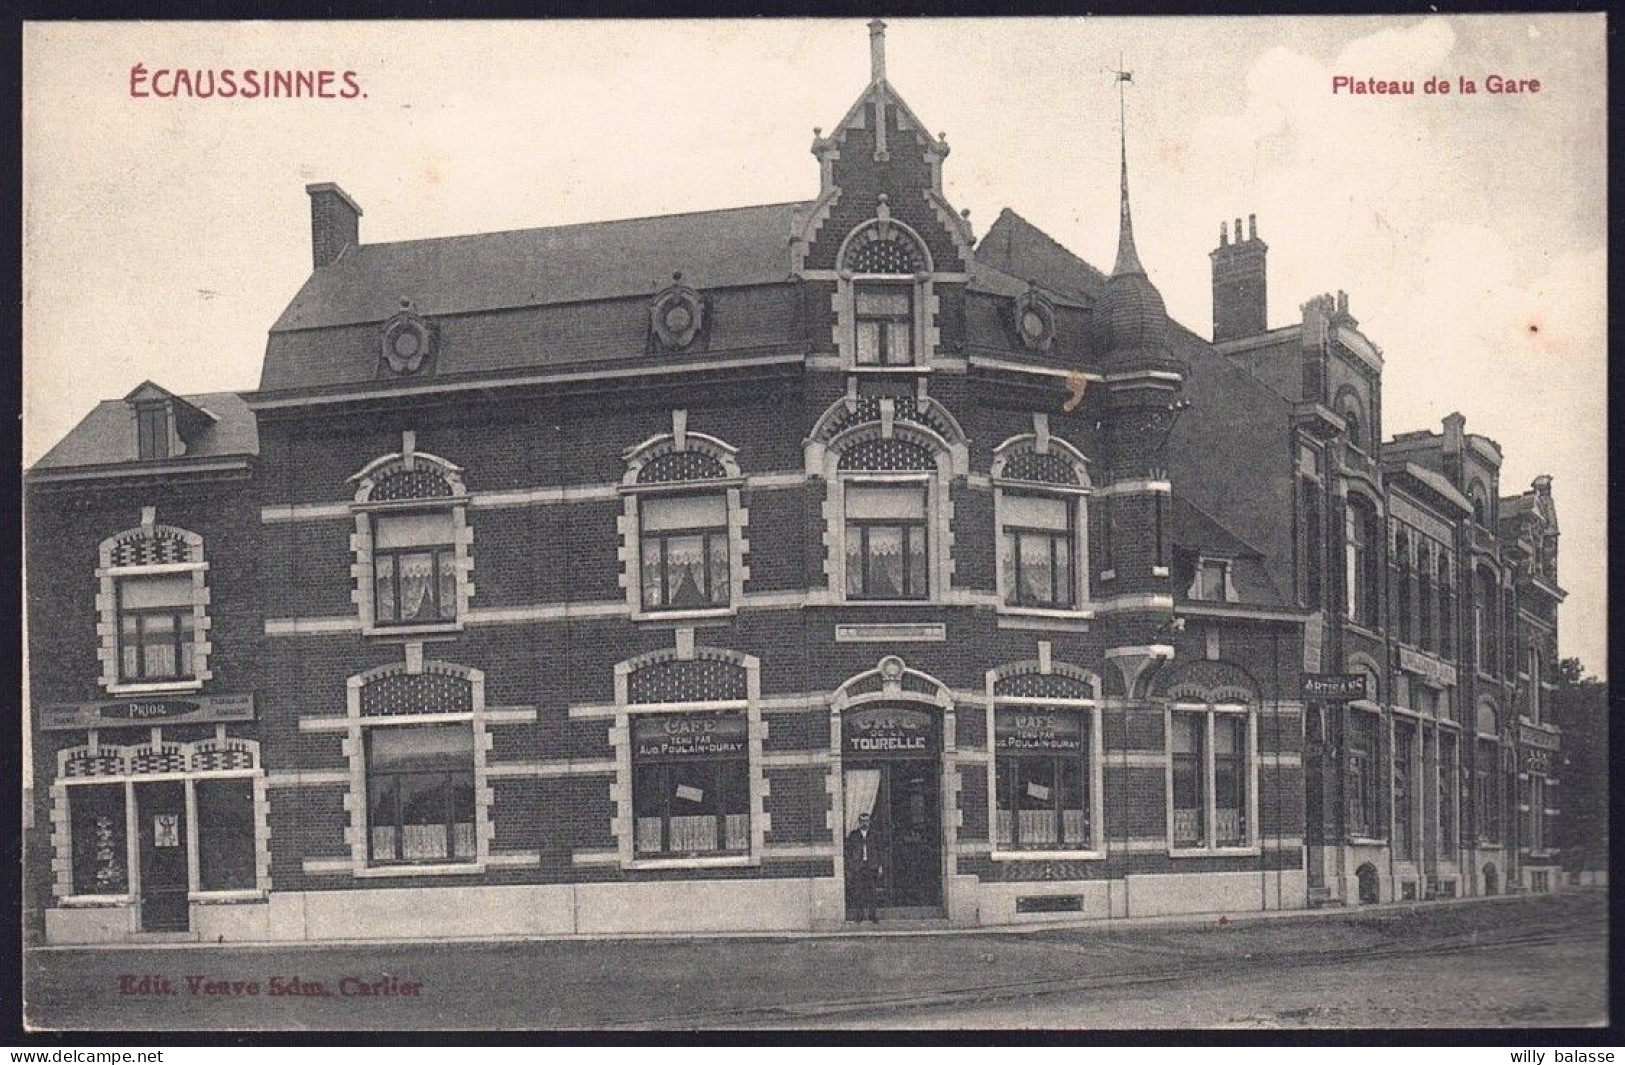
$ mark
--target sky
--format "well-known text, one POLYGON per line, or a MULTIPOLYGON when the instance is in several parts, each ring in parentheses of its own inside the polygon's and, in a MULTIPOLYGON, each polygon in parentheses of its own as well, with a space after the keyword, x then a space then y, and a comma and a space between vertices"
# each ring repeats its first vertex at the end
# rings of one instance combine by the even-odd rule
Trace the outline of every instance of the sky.
MULTIPOLYGON (((887 37, 888 79, 923 122, 949 139, 944 192, 980 235, 1009 206, 1090 261, 1109 268, 1116 240, 1117 103, 1111 70, 1129 68, 1128 137, 1137 247, 1172 316, 1206 336, 1211 326, 1209 258, 1222 220, 1254 213, 1269 250, 1270 327, 1293 324, 1309 296, 1345 289, 1363 331, 1384 350, 1384 434, 1431 428, 1453 410, 1504 448, 1502 495, 1518 494, 1541 472, 1553 475, 1567 588, 1559 648, 1601 676, 1606 668, 1605 26, 1601 15, 891 20, 887 37), (1414 80, 1415 96, 1333 94, 1333 76, 1414 80), (1489 75, 1540 80, 1539 93, 1487 93, 1489 75), (1477 94, 1424 95, 1427 77, 1474 80, 1477 94)), ((862 19, 692 22, 30 24, 24 34, 24 464, 34 462, 100 399, 120 397, 147 378, 179 393, 255 389, 267 330, 310 272, 308 182, 335 181, 363 206, 362 241, 377 242, 806 199, 818 192, 812 128, 832 128, 868 82, 868 32, 862 19), (352 100, 131 98, 130 69, 350 69, 366 95, 352 100)))

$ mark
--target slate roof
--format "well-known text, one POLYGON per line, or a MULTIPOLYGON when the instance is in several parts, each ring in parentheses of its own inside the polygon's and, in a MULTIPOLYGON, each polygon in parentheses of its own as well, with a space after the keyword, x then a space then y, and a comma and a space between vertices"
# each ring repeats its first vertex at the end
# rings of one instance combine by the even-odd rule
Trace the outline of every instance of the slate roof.
MULTIPOLYGON (((102 401, 31 468, 33 472, 139 462, 138 442, 132 409, 125 399, 102 401)), ((175 397, 211 414, 215 420, 191 435, 184 454, 163 461, 167 464, 202 458, 257 456, 258 452, 257 422, 240 394, 225 392, 175 397)))
MULTIPOLYGON (((1231 559, 1231 582, 1237 593, 1237 602, 1244 605, 1281 605, 1289 603, 1272 579, 1264 562, 1264 553, 1228 529, 1208 514, 1176 492, 1172 498, 1171 521, 1173 542, 1180 547, 1208 557, 1231 559)), ((1185 588, 1175 588, 1175 595, 1184 598, 1185 588)))
POLYGON ((442 316, 652 295, 681 270, 686 284, 708 290, 787 281, 790 271, 789 242, 795 217, 812 209, 811 200, 780 204, 409 241, 351 246, 332 264, 315 270, 271 329, 272 333, 385 321, 409 298, 419 315, 442 316))
POLYGON ((976 246, 976 264, 997 268, 1005 274, 1019 278, 1034 278, 1057 293, 1077 300, 1089 307, 1104 291, 1107 279, 1103 273, 1076 255, 1010 208, 1005 208, 976 246))

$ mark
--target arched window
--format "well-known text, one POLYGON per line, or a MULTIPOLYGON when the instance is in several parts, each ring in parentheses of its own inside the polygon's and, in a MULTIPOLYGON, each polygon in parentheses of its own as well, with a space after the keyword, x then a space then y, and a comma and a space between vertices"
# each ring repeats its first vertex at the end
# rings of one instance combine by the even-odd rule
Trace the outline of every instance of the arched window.
POLYGON ((683 645, 645 654, 616 665, 616 726, 611 735, 616 748, 616 815, 614 824, 619 862, 630 868, 652 868, 676 865, 744 865, 760 854, 769 824, 764 804, 767 791, 762 758, 763 725, 759 700, 759 662, 755 657, 724 649, 683 645))
POLYGON ((1171 853, 1247 850, 1258 846, 1257 697, 1253 683, 1240 668, 1223 662, 1201 661, 1188 664, 1163 680, 1167 697, 1165 716, 1169 845, 1171 853))
POLYGON ((427 867, 482 867, 490 856, 492 791, 486 782, 486 753, 490 746, 485 723, 484 673, 448 662, 418 660, 394 663, 351 677, 348 682, 347 744, 352 780, 363 782, 364 794, 350 796, 352 863, 354 872, 392 870, 409 876, 427 867))
POLYGON ((101 676, 98 683, 112 695, 197 690, 213 675, 208 668, 210 615, 202 536, 155 522, 156 509, 147 508, 143 525, 104 540, 99 546, 97 570, 101 676))
POLYGON ((1498 582, 1493 572, 1486 567, 1479 567, 1476 572, 1474 589, 1473 620, 1475 663, 1478 672, 1493 676, 1499 665, 1498 638, 1499 612, 1498 582))
POLYGON ((1346 615, 1353 623, 1373 628, 1377 625, 1381 566, 1379 552, 1381 541, 1375 510, 1369 500, 1350 494, 1346 510, 1345 601, 1346 615))
POLYGON ((1487 491, 1481 480, 1474 479, 1469 488, 1469 497, 1473 512, 1474 521, 1480 525, 1487 528, 1490 522, 1490 512, 1487 491))
POLYGON ((863 370, 892 370, 922 366, 929 360, 936 341, 935 319, 936 300, 931 286, 932 260, 925 242, 908 226, 891 218, 887 195, 880 194, 876 217, 856 227, 846 238, 838 255, 837 319, 836 345, 845 367, 863 370))
POLYGON ((472 533, 466 518, 467 497, 461 469, 444 459, 412 449, 412 434, 405 434, 402 452, 379 458, 349 479, 357 486, 352 509, 355 515, 356 593, 364 632, 370 635, 410 635, 459 629, 473 594, 471 547, 472 533))
POLYGON ((1090 482, 1086 459, 1076 448, 1045 433, 1012 437, 995 449, 991 477, 995 490, 994 509, 999 541, 995 575, 1001 604, 1006 610, 1075 610, 1089 600, 1088 517, 1087 505, 1090 482))
POLYGON ((989 779, 990 821, 994 829, 994 859, 1012 859, 1064 853, 1066 857, 1104 856, 1100 682, 1096 675, 1070 664, 1027 660, 989 672, 989 732, 993 737, 994 758, 989 779))
POLYGON ((819 420, 806 446, 807 473, 824 478, 827 486, 825 571, 830 581, 829 597, 836 601, 897 602, 946 599, 952 580, 952 505, 950 487, 954 474, 965 472, 969 457, 963 433, 953 416, 931 398, 885 397, 836 401, 819 420))
POLYGON ((633 616, 678 618, 724 612, 737 608, 747 575, 745 530, 746 516, 739 493, 743 481, 735 456, 737 450, 715 437, 687 430, 687 411, 673 411, 673 431, 652 438, 626 452, 627 470, 620 489, 625 503, 622 518, 623 578, 633 616))

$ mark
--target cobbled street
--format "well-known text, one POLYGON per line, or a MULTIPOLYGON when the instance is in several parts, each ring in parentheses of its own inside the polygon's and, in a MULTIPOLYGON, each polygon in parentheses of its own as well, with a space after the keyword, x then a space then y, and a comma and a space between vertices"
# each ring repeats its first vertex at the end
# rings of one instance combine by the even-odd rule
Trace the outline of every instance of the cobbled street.
POLYGON ((297 947, 164 947, 112 950, 39 949, 27 955, 26 1016, 33 1027, 79 1030, 381 1029, 1116 1028, 1211 1027, 1237 1028, 1578 1026, 1604 1024, 1607 1016, 1607 897, 1598 890, 1557 895, 1292 915, 1262 920, 1115 923, 987 933, 872 932, 791 938, 590 940, 297 947))

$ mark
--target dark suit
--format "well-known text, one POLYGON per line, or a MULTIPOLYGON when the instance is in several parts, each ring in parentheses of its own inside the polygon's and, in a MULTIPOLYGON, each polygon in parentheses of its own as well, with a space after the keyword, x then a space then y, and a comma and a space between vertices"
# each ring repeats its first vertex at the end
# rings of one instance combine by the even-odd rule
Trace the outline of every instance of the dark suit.
POLYGON ((882 870, 881 859, 882 851, 878 834, 871 827, 866 834, 862 829, 854 829, 845 839, 845 857, 849 905, 855 913, 854 919, 861 921, 867 916, 871 921, 877 921, 876 902, 882 870))

